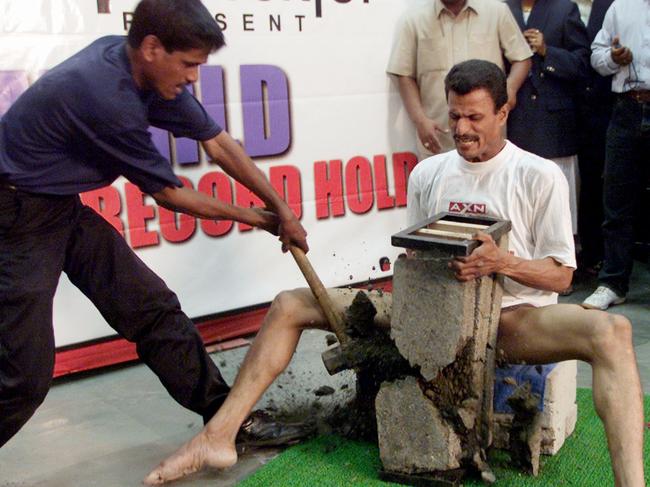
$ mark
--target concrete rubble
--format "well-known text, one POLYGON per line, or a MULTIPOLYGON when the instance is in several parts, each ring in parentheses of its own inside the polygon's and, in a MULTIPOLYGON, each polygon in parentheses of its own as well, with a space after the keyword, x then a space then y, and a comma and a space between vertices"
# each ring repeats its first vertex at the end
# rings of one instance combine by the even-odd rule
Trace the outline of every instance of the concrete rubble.
POLYGON ((387 384, 381 388, 376 400, 376 410, 378 425, 382 425, 379 432, 380 455, 384 469, 391 471, 426 472, 460 467, 459 460, 462 454, 460 439, 453 429, 442 417, 440 413, 430 400, 423 395, 422 390, 413 376, 387 384))
MULTIPOLYGON (((391 325, 391 335, 399 351, 421 373, 418 379, 412 377, 400 382, 384 383, 376 400, 378 432, 380 453, 385 470, 403 473, 446 471, 469 465, 482 472, 490 471, 485 461, 485 450, 491 442, 491 409, 496 338, 502 291, 499 277, 488 276, 466 283, 457 282, 448 266, 453 255, 443 249, 419 251, 413 258, 397 261, 393 279, 393 307, 391 325)), ((507 245, 507 235, 500 239, 499 245, 507 245)))

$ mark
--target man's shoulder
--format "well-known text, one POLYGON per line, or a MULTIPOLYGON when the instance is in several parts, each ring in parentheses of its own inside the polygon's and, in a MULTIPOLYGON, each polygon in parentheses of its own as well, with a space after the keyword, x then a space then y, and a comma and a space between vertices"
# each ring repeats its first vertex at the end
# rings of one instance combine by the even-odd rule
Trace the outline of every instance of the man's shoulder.
POLYGON ((457 161, 458 157, 457 151, 455 149, 450 151, 434 155, 420 161, 413 170, 410 177, 417 179, 424 179, 424 181, 428 181, 434 176, 457 161))
POLYGON ((468 0, 468 6, 475 10, 478 15, 492 13, 499 13, 504 12, 510 10, 506 2, 501 0, 468 0))
POLYGON ((68 85, 71 96, 70 103, 80 117, 98 127, 105 123, 110 125, 132 127, 136 121, 140 124, 145 120, 141 100, 131 73, 125 49, 125 38, 121 36, 105 36, 96 40, 67 61, 58 75, 68 85))
POLYGON ((87 71, 97 70, 98 68, 128 70, 128 62, 125 49, 126 38, 123 36, 110 35, 101 37, 96 39, 53 68, 53 70, 65 70, 82 72, 87 71))
POLYGON ((79 92, 84 90, 99 91, 105 93, 111 89, 114 85, 118 85, 130 77, 130 71, 124 48, 124 38, 119 36, 105 36, 94 41, 47 72, 43 77, 49 81, 68 85, 71 90, 79 92))
POLYGON ((511 143, 513 147, 513 168, 524 177, 529 178, 539 178, 551 181, 558 177, 564 177, 562 172, 558 165, 552 161, 522 149, 511 143))
POLYGON ((433 0, 423 4, 418 4, 407 8, 402 15, 402 22, 407 23, 414 24, 428 21, 435 16, 435 7, 433 0))
POLYGON ((614 0, 611 4, 607 10, 607 15, 614 16, 624 15, 629 13, 633 14, 629 18, 633 18, 643 23, 644 16, 634 15, 633 12, 637 12, 640 7, 645 8, 647 3, 643 0, 614 0))

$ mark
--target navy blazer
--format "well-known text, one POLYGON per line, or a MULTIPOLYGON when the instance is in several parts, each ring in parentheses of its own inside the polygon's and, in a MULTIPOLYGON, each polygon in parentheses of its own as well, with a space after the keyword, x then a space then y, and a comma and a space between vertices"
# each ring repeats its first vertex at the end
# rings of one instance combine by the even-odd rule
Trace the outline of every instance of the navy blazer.
POLYGON ((524 21, 520 0, 506 0, 522 31, 533 27, 543 32, 547 50, 545 58, 536 53, 532 59, 532 67, 528 77, 518 92, 516 106, 510 114, 508 122, 508 138, 521 148, 547 158, 565 157, 577 153, 578 148, 576 95, 578 90, 588 77, 590 65, 590 45, 586 28, 580 17, 577 5, 570 0, 536 0, 526 25, 524 21))
MULTIPOLYGON (((612 76, 603 77, 592 68, 590 70, 590 80, 586 87, 586 91, 591 92, 589 97, 595 103, 605 103, 609 101, 610 106, 613 101, 613 96, 611 90, 611 86, 612 76)), ((614 0, 593 0, 587 27, 589 42, 592 43, 595 37, 602 27, 603 21, 606 13, 614 0)))

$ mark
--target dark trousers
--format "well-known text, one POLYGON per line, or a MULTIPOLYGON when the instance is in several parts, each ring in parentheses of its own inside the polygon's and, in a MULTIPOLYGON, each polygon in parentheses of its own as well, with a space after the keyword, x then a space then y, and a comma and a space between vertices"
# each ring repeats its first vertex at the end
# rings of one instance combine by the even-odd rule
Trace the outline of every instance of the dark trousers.
POLYGON ((634 226, 635 218, 642 192, 646 186, 650 159, 650 103, 640 103, 629 97, 620 94, 616 99, 607 133, 605 170, 604 175, 604 222, 603 226, 604 246, 604 263, 599 275, 599 281, 623 295, 627 294, 633 262, 634 226))
POLYGON ((590 267, 600 263, 603 258, 603 238, 602 234, 603 214, 603 176, 605 157, 606 135, 612 109, 612 101, 609 96, 589 96, 587 92, 580 100, 578 126, 580 131, 578 157, 578 161, 580 173, 580 191, 578 209, 578 232, 580 240, 581 250, 580 259, 583 266, 590 267))
POLYGON ((182 311, 176 296, 134 253, 119 234, 93 210, 82 205, 77 196, 60 197, 30 194, 4 187, 0 189, 0 446, 7 442, 27 421, 44 399, 52 379, 54 359, 54 337, 52 323, 52 300, 62 271, 90 299, 110 325, 123 337, 135 343, 139 357, 154 371, 172 397, 182 405, 208 419, 222 403, 229 390, 215 365, 206 352, 202 340, 193 323, 182 311))

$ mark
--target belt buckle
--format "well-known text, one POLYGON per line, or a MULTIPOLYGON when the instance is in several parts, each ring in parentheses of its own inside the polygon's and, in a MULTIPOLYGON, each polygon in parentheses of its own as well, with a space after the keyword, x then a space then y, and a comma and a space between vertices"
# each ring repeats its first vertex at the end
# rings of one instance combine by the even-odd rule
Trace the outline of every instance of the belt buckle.
POLYGON ((629 96, 633 99, 638 103, 642 104, 649 103, 650 101, 650 90, 632 90, 628 92, 629 96))
POLYGON ((17 189, 15 186, 9 183, 4 181, 0 181, 0 188, 7 189, 12 191, 16 191, 17 189))

